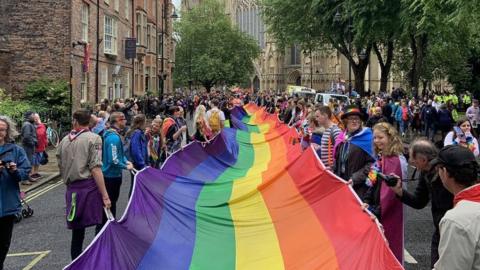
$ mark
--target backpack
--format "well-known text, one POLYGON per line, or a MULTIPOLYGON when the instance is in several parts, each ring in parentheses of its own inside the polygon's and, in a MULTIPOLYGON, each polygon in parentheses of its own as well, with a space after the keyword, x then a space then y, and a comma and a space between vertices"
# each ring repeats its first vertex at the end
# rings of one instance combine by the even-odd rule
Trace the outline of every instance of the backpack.
POLYGON ((402 120, 404 121, 408 121, 409 119, 409 109, 407 108, 401 108, 402 112, 402 120))
POLYGON ((220 115, 220 111, 217 109, 213 110, 212 110, 211 114, 208 120, 209 125, 213 133, 216 133, 220 131, 221 129, 220 115))

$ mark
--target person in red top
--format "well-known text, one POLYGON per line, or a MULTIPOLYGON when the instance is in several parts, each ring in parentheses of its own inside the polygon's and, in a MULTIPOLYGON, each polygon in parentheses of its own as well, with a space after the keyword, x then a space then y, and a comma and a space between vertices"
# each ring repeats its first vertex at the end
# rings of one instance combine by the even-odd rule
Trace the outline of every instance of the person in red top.
POLYGON ((35 114, 34 117, 35 124, 38 143, 37 144, 33 158, 32 170, 30 178, 32 178, 29 180, 34 182, 38 180, 41 176, 39 173, 39 167, 45 151, 48 144, 46 129, 46 125, 42 123, 40 118, 38 114, 35 114))

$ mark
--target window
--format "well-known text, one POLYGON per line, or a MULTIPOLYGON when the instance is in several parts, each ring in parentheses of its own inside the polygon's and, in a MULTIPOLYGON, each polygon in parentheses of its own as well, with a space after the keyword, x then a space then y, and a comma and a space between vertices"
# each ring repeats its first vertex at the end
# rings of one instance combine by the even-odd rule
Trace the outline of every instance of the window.
POLYGON ((145 87, 144 80, 144 63, 142 62, 140 62, 138 72, 139 75, 140 73, 139 84, 139 88, 136 88, 142 92, 144 91, 144 85, 145 87))
POLYGON ((156 79, 155 81, 156 76, 155 71, 156 73, 156 69, 152 66, 151 68, 150 66, 150 87, 151 91, 155 92, 156 90, 156 79))
POLYGON ((155 26, 152 25, 152 29, 151 38, 152 39, 151 43, 152 49, 151 47, 151 52, 155 53, 156 51, 157 53, 156 42, 156 30, 155 26))
POLYGON ((159 33, 158 36, 158 40, 157 53, 159 58, 162 58, 163 56, 162 37, 163 39, 162 33, 159 33))
POLYGON ((125 0, 125 16, 126 20, 130 20, 131 16, 131 0, 125 0))
POLYGON ((117 53, 117 22, 114 18, 107 16, 105 16, 104 33, 104 53, 116 55, 117 53))
POLYGON ((142 19, 143 35, 143 45, 146 46, 147 44, 147 35, 146 37, 147 29, 147 18, 146 14, 142 14, 142 19))
POLYGON ((154 0, 152 0, 151 6, 152 6, 153 13, 153 17, 157 18, 156 17, 157 15, 157 11, 156 7, 157 9, 156 1, 154 0))
POLYGON ((89 27, 89 6, 85 3, 83 3, 82 6, 81 14, 82 32, 82 38, 81 40, 88 43, 89 27))
POLYGON ((142 17, 141 13, 137 12, 136 15, 136 31, 137 43, 138 45, 142 45, 142 17))
MULTIPOLYGON (((86 72, 82 72, 81 83, 80 81, 81 98, 81 102, 87 102, 88 100, 88 73, 86 72)), ((83 63, 82 64, 83 66, 83 63)))
POLYGON ((300 65, 301 58, 300 54, 301 54, 300 50, 300 46, 295 44, 295 45, 291 47, 291 65, 300 65))
POLYGON ((114 10, 117 12, 119 12, 119 1, 121 0, 114 0, 114 10))
POLYGON ((145 81, 145 92, 149 91, 150 89, 149 73, 149 67, 145 67, 144 69, 145 81))
POLYGON ((145 0, 143 2, 143 9, 146 11, 148 9, 147 2, 149 1, 145 0))
POLYGON ((147 51, 151 51, 151 41, 150 43, 151 37, 151 24, 148 24, 147 26, 146 43, 147 51))
POLYGON ((104 66, 101 73, 101 94, 100 92, 101 98, 108 98, 108 75, 109 77, 108 70, 108 66, 104 66))

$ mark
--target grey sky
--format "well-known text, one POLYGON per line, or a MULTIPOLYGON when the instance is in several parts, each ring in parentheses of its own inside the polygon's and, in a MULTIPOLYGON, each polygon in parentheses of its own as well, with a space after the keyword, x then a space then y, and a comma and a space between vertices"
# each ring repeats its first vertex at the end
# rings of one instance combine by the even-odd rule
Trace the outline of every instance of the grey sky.
POLYGON ((181 4, 181 0, 173 0, 173 4, 178 8, 179 8, 181 4))

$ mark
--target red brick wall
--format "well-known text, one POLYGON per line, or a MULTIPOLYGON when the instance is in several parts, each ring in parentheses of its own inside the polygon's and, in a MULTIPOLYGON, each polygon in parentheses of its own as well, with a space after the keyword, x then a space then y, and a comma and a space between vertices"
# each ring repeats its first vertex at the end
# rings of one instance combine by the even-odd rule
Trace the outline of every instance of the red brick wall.
POLYGON ((5 56, 5 53, 0 53, 0 70, 8 70, 7 74, 0 77, 0 85, 6 86, 7 91, 20 96, 28 82, 43 77, 58 79, 68 79, 69 69, 70 17, 70 1, 14 0, 0 0, 0 26, 0 34, 4 39, 0 48, 9 51, 10 56, 5 56))

